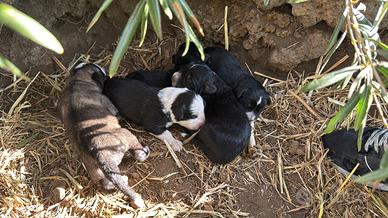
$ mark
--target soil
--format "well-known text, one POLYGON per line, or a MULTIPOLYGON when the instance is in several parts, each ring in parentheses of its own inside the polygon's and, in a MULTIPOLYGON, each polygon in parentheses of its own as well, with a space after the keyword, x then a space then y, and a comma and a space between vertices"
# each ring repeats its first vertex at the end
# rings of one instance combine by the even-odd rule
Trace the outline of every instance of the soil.
MULTIPOLYGON (((315 71, 317 60, 324 52, 341 8, 338 0, 324 1, 313 0, 299 5, 285 4, 286 0, 272 1, 269 7, 264 7, 260 1, 229 1, 218 1, 189 1, 190 6, 197 14, 206 32, 206 37, 202 39, 206 46, 223 44, 224 5, 229 5, 229 19, 231 52, 235 54, 242 63, 246 63, 249 69, 281 79, 286 79, 289 71, 293 69, 299 72, 309 74, 315 71)), ((6 28, 0 28, 0 53, 7 57, 31 77, 39 71, 54 75, 58 70, 57 65, 53 64, 52 56, 56 57, 67 66, 73 59, 81 54, 88 54, 92 57, 99 57, 104 52, 112 52, 116 41, 128 17, 128 13, 137 1, 116 0, 88 34, 84 31, 102 0, 79 1, 73 0, 66 1, 26 0, 14 0, 13 5, 36 19, 43 24, 59 38, 65 49, 65 54, 60 57, 24 39, 6 28)), ((225 175, 225 180, 233 186, 234 200, 241 211, 248 213, 250 217, 277 217, 281 216, 304 217, 309 211, 304 211, 288 214, 284 213, 294 207, 283 200, 280 194, 274 189, 266 172, 266 166, 258 164, 256 171, 262 175, 254 185, 233 179, 233 177, 247 177, 247 172, 238 171, 235 175, 225 175)), ((147 188, 144 184, 139 190, 148 200, 166 199, 166 202, 176 199, 186 199, 186 204, 192 204, 200 191, 192 188, 202 181, 193 175, 185 176, 178 174, 176 164, 172 158, 151 158, 151 167, 144 169, 144 175, 132 174, 133 179, 138 180, 151 173, 155 180, 148 180, 144 183, 154 183, 147 188), (159 182, 157 177, 165 177, 171 175, 159 182)), ((155 42, 160 44, 162 59, 153 59, 156 49, 138 54, 129 54, 122 64, 128 71, 146 67, 141 59, 153 66, 170 67, 171 62, 170 58, 178 44, 184 40, 180 30, 168 24, 165 18, 164 27, 165 34, 174 37, 158 43, 153 33, 149 33, 146 40, 149 44, 155 42)), ((300 205, 309 204, 313 197, 305 194, 302 189, 295 197, 300 205)), ((332 60, 333 63, 347 54, 351 54, 350 46, 343 46, 332 60)), ((11 77, 3 71, 0 82, 0 90, 11 83, 11 77)), ((181 158, 186 160, 187 169, 199 168, 196 161, 190 161, 191 156, 182 154, 181 158)), ((291 142, 289 152, 297 157, 302 151, 296 144, 291 142)), ((217 211, 217 208, 205 204, 203 209, 217 211)), ((296 176, 291 182, 295 184, 300 183, 300 178, 296 176)), ((213 202, 221 199, 213 196, 213 202)), ((386 19, 382 25, 386 25, 386 19)), ((201 178, 205 180, 213 178, 201 178)))

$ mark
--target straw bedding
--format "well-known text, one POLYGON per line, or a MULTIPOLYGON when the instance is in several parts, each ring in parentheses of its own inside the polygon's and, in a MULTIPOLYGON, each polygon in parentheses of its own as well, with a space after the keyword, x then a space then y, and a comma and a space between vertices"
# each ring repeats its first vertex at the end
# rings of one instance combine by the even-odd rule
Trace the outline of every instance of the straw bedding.
MULTIPOLYGON (((151 146, 151 157, 143 163, 138 163, 127 157, 122 165, 122 171, 128 175, 130 182, 146 201, 147 207, 144 211, 133 210, 129 205, 125 196, 119 192, 106 193, 91 184, 85 169, 74 153, 64 132, 63 126, 56 117, 55 104, 69 72, 57 60, 58 72, 39 72, 30 83, 23 81, 17 81, 1 93, 0 152, 0 215, 6 217, 109 217, 113 216, 140 217, 205 217, 269 217, 308 216, 315 217, 321 213, 326 217, 383 217, 388 215, 387 204, 388 194, 375 191, 353 184, 337 173, 326 159, 320 140, 324 125, 339 107, 338 103, 345 102, 347 91, 324 90, 309 96, 298 91, 305 75, 297 72, 290 72, 288 79, 284 81, 264 78, 266 86, 272 97, 272 105, 265 110, 260 120, 256 122, 256 147, 246 152, 232 163, 222 166, 212 164, 188 141, 183 152, 174 154, 169 148, 139 127, 126 123, 122 123, 136 135, 143 144, 151 146)), ((174 50, 174 42, 170 41, 170 45, 154 43, 146 45, 145 49, 131 48, 120 69, 123 74, 142 68, 151 68, 165 63, 166 49, 174 50)), ((110 59, 108 52, 92 56, 84 55, 78 58, 94 61, 107 67, 110 59)), ((377 112, 370 114, 369 119, 372 124, 382 125, 377 112)), ((66 68, 71 68, 71 64, 66 64, 66 68)))

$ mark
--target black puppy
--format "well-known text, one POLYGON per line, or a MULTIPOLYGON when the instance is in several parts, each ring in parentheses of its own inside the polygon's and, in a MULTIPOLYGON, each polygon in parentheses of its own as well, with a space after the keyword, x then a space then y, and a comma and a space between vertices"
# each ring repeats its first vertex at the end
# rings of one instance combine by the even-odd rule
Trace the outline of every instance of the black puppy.
POLYGON ((243 68, 235 56, 228 51, 221 47, 209 47, 204 50, 208 57, 206 64, 215 72, 233 89, 234 93, 238 100, 243 106, 246 112, 248 119, 252 121, 256 120, 259 115, 266 105, 270 103, 270 98, 268 93, 259 81, 256 80, 250 73, 243 69, 243 68))
POLYGON ((185 88, 168 87, 163 89, 152 87, 142 82, 128 78, 116 78, 118 77, 106 81, 103 93, 109 97, 112 102, 117 108, 120 115, 126 119, 144 127, 146 131, 149 131, 162 141, 167 141, 176 152, 182 150, 182 142, 174 138, 167 128, 175 123, 191 130, 197 130, 205 123, 204 104, 202 97, 194 92, 185 88))
POLYGON ((248 145, 250 136, 251 128, 249 121, 246 116, 244 110, 235 97, 231 88, 225 84, 225 82, 204 63, 190 63, 183 65, 178 65, 179 71, 175 72, 172 78, 172 85, 179 87, 186 87, 202 95, 206 102, 205 115, 206 113, 206 122, 195 137, 195 142, 211 161, 216 163, 225 164, 232 161, 238 155, 242 152, 244 148, 248 145))
POLYGON ((235 56, 228 51, 221 47, 209 47, 205 48, 205 53, 206 57, 204 62, 200 59, 200 55, 194 43, 190 43, 189 50, 185 56, 181 56, 185 47, 185 42, 179 46, 177 55, 173 56, 173 61, 178 67, 190 63, 205 63, 217 74, 224 80, 226 84, 232 88, 234 93, 238 100, 245 110, 248 119, 252 121, 256 120, 260 113, 270 101, 269 95, 259 81, 255 80, 253 76, 242 67, 235 56))
POLYGON ((155 87, 161 88, 170 87, 172 86, 171 82, 171 78, 173 74, 174 71, 166 71, 158 69, 147 71, 149 70, 139 70, 127 75, 126 78, 128 78, 144 82, 148 85, 155 87))

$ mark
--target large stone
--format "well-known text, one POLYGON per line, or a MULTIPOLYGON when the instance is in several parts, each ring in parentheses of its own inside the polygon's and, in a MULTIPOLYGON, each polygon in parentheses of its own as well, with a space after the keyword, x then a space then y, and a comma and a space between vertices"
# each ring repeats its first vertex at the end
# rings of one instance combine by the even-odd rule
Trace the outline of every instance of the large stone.
POLYGON ((308 61, 317 58, 323 54, 327 47, 331 33, 319 30, 313 30, 309 31, 305 39, 298 44, 293 46, 278 48, 274 49, 271 53, 269 59, 269 64, 273 67, 282 71, 287 71, 295 67, 300 63, 304 61, 308 61))

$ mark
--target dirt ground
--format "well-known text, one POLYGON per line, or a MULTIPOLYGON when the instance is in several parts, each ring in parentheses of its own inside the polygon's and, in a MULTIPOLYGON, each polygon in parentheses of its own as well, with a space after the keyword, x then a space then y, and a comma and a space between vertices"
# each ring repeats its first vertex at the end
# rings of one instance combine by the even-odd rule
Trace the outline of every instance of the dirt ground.
MULTIPOLYGON (((298 90, 307 75, 314 71, 321 50, 326 48, 324 41, 330 36, 331 26, 320 23, 311 28, 300 28, 302 23, 293 17, 289 4, 264 13, 261 23, 274 22, 265 34, 259 37, 255 34, 265 28, 259 24, 254 28, 248 28, 256 22, 248 16, 234 16, 240 9, 248 13, 252 8, 253 2, 237 6, 230 1, 231 6, 231 50, 248 69, 274 78, 256 75, 269 91, 273 102, 264 112, 261 119, 256 122, 256 148, 244 153, 233 162, 224 166, 212 164, 189 142, 184 151, 176 154, 178 158, 174 159, 165 145, 138 127, 127 123, 122 123, 139 137, 141 142, 151 147, 151 156, 145 163, 136 163, 128 156, 122 164, 122 169, 129 178, 129 182, 146 200, 147 208, 143 211, 136 211, 129 207, 124 196, 120 192, 106 193, 91 184, 84 167, 72 150, 61 123, 56 116, 56 102, 72 64, 78 59, 96 62, 108 68, 118 30, 107 28, 110 20, 103 18, 88 36, 83 32, 93 12, 81 12, 82 20, 73 14, 57 11, 61 19, 53 24, 56 33, 65 37, 65 55, 54 62, 52 54, 42 50, 31 49, 31 44, 3 29, 0 33, 0 53, 9 54, 16 59, 16 63, 30 71, 26 74, 34 78, 30 84, 23 81, 15 81, 9 74, 1 73, 0 91, 1 103, 0 144, 0 215, 15 217, 108 217, 122 215, 131 217, 316 217, 322 212, 325 217, 387 217, 388 195, 353 184, 337 173, 326 159, 320 142, 323 126, 340 106, 328 101, 329 97, 344 103, 347 91, 324 90, 309 97, 298 90), (268 58, 277 50, 278 56, 290 59, 284 66, 296 66, 292 72, 274 69, 268 58), (310 54, 306 49, 315 38, 304 39, 312 34, 323 39, 310 54), (63 187, 64 199, 55 202, 55 187, 63 187), (301 102, 306 102, 320 117, 313 115, 301 102), (281 47, 286 47, 290 51, 284 52, 281 47), (302 39, 296 32, 302 31, 302 39), (303 51, 311 56, 302 56, 303 51), (242 22, 242 29, 236 30, 242 22)), ((165 25, 164 41, 157 41, 153 34, 149 34, 146 44, 141 48, 137 48, 138 41, 134 42, 122 63, 119 71, 122 75, 138 69, 161 67, 168 69, 171 65, 171 56, 183 39, 179 29, 165 25)), ((206 5, 193 2, 193 8, 197 9, 200 18, 210 12, 215 19, 202 21, 209 33, 203 40, 206 46, 222 42, 222 23, 224 2, 218 1, 208 11, 203 9, 206 5)), ((342 48, 329 67, 350 52, 348 48, 342 48)), ((370 124, 381 125, 376 114, 370 114, 370 124)))

